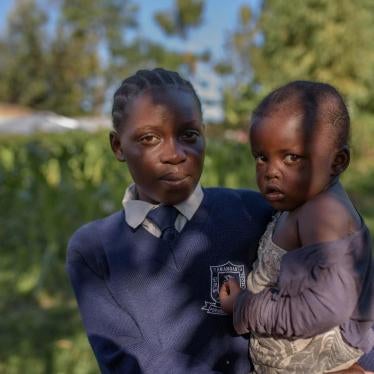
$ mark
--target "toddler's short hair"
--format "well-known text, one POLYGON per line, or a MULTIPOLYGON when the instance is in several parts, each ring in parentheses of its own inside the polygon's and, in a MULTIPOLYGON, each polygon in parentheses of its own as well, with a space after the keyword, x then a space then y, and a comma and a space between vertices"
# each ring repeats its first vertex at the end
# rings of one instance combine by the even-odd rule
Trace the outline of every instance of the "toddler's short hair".
POLYGON ((340 147, 348 144, 350 128, 350 119, 347 107, 342 97, 336 88, 326 83, 306 81, 300 81, 291 82, 273 91, 262 100, 253 113, 251 120, 251 124, 255 123, 265 116, 272 110, 280 107, 289 103, 296 103, 301 108, 304 118, 309 119, 313 119, 313 125, 321 124, 331 126, 336 145, 340 147))

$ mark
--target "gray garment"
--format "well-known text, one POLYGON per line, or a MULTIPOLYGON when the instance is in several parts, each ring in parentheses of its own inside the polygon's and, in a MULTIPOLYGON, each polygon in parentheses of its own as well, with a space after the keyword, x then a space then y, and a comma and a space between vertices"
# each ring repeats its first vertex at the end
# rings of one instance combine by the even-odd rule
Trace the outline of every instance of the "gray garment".
MULTIPOLYGON (((151 234, 157 237, 161 237, 161 233, 158 227, 152 221, 147 218, 148 213, 159 206, 159 204, 154 204, 138 199, 138 196, 135 184, 131 184, 126 190, 122 203, 125 213, 125 218, 128 225, 134 229, 137 229, 140 225, 151 234)), ((193 216, 199 207, 204 197, 204 193, 200 184, 198 184, 192 194, 184 201, 174 206, 180 213, 177 217, 175 223, 175 229, 179 232, 181 232, 187 222, 192 219, 193 216)))
MULTIPOLYGON (((350 367, 361 356, 363 352, 345 343, 341 335, 339 326, 324 333, 311 338, 294 340, 261 336, 254 333, 251 334, 250 347, 250 355, 255 368, 255 372, 261 374, 305 373, 322 374, 329 371, 342 370, 350 367)), ((248 276, 247 287, 252 293, 260 293, 265 287, 275 287, 278 279, 282 256, 288 253, 272 241, 273 230, 277 219, 278 214, 268 226, 260 241, 257 260, 254 264, 253 269, 248 276)))
POLYGON ((243 334, 252 331, 259 335, 272 336, 278 336, 289 339, 308 338, 321 334, 339 325, 344 339, 348 344, 365 352, 369 352, 374 345, 374 331, 372 327, 374 323, 374 271, 369 231, 363 222, 361 228, 356 232, 340 240, 310 245, 288 252, 282 256, 279 277, 276 286, 267 288, 256 294, 246 290, 242 290, 237 299, 234 309, 234 325, 237 332, 243 334))

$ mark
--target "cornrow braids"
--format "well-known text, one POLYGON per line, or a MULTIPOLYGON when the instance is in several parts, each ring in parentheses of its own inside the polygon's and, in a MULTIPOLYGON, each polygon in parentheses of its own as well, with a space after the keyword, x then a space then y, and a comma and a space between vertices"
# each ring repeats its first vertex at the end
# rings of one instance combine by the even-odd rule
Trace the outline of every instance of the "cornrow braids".
POLYGON ((298 104, 302 110, 305 118, 313 121, 314 125, 321 124, 330 126, 333 131, 333 135, 337 146, 342 146, 347 145, 349 137, 350 127, 350 119, 347 107, 341 95, 334 86, 325 83, 306 81, 293 81, 273 91, 263 99, 254 111, 251 120, 251 125, 255 123, 265 116, 272 110, 293 102, 298 104))
POLYGON ((200 100, 195 90, 190 82, 182 78, 177 72, 166 70, 162 68, 156 68, 152 70, 139 70, 133 75, 124 80, 114 94, 112 110, 112 118, 113 126, 116 131, 120 131, 121 124, 125 121, 127 114, 129 103, 136 97, 148 89, 155 88, 170 87, 187 90, 195 97, 200 113, 202 113, 201 104, 200 100))

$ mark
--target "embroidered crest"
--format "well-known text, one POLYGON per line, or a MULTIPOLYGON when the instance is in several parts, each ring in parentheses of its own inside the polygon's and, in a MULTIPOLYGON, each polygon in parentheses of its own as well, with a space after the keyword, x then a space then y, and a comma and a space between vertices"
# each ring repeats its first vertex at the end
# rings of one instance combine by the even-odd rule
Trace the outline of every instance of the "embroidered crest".
POLYGON ((241 288, 245 288, 245 274, 244 265, 236 265, 230 262, 226 262, 225 264, 214 266, 210 266, 211 280, 211 299, 214 301, 205 301, 204 305, 201 309, 205 311, 209 314, 222 315, 226 315, 224 311, 222 310, 219 299, 219 290, 223 283, 227 280, 231 278, 235 278, 239 283, 241 288))

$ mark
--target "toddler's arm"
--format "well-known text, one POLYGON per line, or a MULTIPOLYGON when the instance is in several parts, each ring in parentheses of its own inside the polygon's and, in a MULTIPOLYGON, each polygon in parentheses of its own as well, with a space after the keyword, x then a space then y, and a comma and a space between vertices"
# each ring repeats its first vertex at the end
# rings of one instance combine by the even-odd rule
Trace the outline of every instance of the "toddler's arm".
POLYGON ((322 268, 317 265, 312 269, 303 269, 300 261, 285 266, 281 271, 281 276, 277 287, 265 289, 259 293, 253 295, 249 290, 244 290, 239 294, 234 307, 234 323, 236 330, 240 333, 245 333, 252 330, 258 333, 289 338, 307 338, 324 332, 348 320, 357 304, 358 294, 361 287, 349 269, 322 268), (294 272, 289 273, 287 269, 294 272))
MULTIPOLYGON (((287 253, 282 260, 279 280, 277 286, 272 288, 267 288, 255 295, 246 290, 240 292, 234 307, 234 323, 236 330, 240 333, 245 333, 251 330, 261 334, 291 338, 307 338, 324 332, 349 320, 357 304, 360 295, 373 277, 370 243, 370 234, 362 228, 353 235, 344 236, 341 231, 343 215, 340 210, 337 218, 337 210, 331 209, 325 202, 320 208, 308 213, 309 220, 303 219, 304 224, 300 230, 303 247, 287 253)), ((368 293, 368 307, 372 302, 371 297, 368 293)), ((370 322, 370 312, 367 318, 370 322)))

